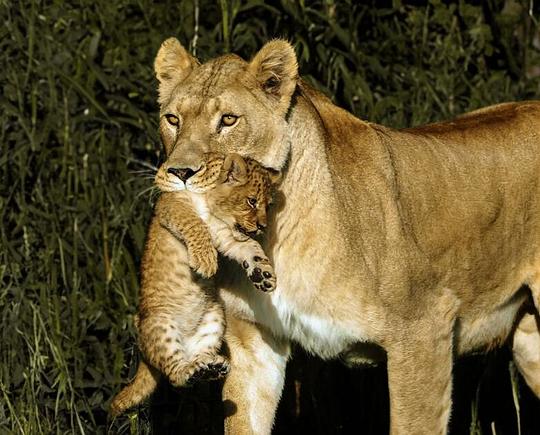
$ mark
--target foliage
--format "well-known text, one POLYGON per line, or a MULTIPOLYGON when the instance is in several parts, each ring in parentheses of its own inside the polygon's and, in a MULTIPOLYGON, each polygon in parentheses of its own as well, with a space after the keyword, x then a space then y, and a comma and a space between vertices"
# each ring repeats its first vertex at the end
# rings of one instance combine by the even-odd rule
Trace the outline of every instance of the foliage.
MULTIPOLYGON (((270 37, 286 37, 295 44, 304 77, 360 117, 398 127, 440 119, 494 102, 538 97, 538 51, 537 6, 532 2, 490 0, 486 2, 388 2, 263 0, 103 1, 1 1, 0 55, 3 67, 0 73, 0 216, 0 432, 34 434, 45 433, 134 433, 164 433, 182 428, 193 433, 217 433, 222 422, 217 384, 178 394, 164 386, 150 412, 145 408, 111 424, 106 421, 107 402, 136 365, 131 317, 136 308, 139 261, 151 208, 151 172, 159 160, 160 146, 156 132, 157 110, 152 65, 159 44, 166 36, 175 35, 203 60, 230 50, 248 58, 270 37)), ((286 433, 289 427, 309 427, 313 433, 345 433, 360 424, 380 423, 379 427, 364 427, 365 433, 378 433, 387 422, 387 396, 383 371, 345 372, 335 364, 326 367, 300 352, 296 359, 311 364, 292 364, 275 431, 286 433), (335 385, 355 391, 354 402, 364 411, 342 410, 335 385)), ((517 422, 503 419, 521 402, 524 434, 538 405, 523 386, 521 399, 513 399, 505 355, 475 362, 474 370, 466 369, 455 391, 462 391, 464 412, 453 425, 486 431, 493 419, 511 431, 517 422), (476 386, 484 384, 494 366, 505 379, 502 402, 509 403, 501 417, 487 411, 485 419, 476 399, 476 386)))

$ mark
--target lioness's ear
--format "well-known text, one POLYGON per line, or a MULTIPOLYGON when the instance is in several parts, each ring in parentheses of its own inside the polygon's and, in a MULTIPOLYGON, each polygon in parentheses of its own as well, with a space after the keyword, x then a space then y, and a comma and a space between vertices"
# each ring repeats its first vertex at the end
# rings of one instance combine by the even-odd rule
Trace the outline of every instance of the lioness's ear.
POLYGON ((172 37, 164 41, 161 45, 156 57, 154 64, 154 68, 156 76, 159 82, 159 103, 163 104, 169 96, 176 85, 185 79, 195 66, 199 64, 197 60, 187 52, 177 39, 172 37))
POLYGON ((219 183, 226 183, 234 185, 244 185, 247 181, 247 166, 245 161, 239 154, 231 153, 226 156, 222 167, 221 172, 219 179, 219 183))
POLYGON ((289 106, 291 97, 295 89, 298 76, 298 67, 296 55, 294 49, 287 41, 281 40, 274 40, 265 44, 252 60, 249 65, 249 70, 256 78, 263 90, 270 96, 278 100, 280 113, 285 114, 289 106))

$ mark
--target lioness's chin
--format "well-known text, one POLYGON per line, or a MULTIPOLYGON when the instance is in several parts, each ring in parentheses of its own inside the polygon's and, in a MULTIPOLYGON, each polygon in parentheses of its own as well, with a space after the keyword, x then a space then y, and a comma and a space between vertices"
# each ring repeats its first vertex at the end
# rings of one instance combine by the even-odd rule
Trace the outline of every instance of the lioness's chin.
POLYGON ((207 190, 208 190, 207 188, 197 187, 192 185, 189 180, 186 182, 185 189, 185 190, 190 192, 197 193, 203 193, 207 190))

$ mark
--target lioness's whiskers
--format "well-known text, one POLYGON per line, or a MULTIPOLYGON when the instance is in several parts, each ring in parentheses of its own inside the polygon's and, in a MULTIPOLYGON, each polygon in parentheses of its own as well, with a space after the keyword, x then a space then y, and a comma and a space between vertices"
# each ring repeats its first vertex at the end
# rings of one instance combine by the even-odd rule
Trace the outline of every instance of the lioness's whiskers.
POLYGON ((132 158, 128 158, 128 164, 130 163, 134 163, 141 166, 148 168, 154 171, 157 171, 158 167, 152 164, 142 160, 132 158))
POLYGON ((136 199, 138 199, 142 196, 150 192, 150 196, 152 197, 152 194, 160 192, 159 191, 159 189, 155 186, 153 185, 146 188, 141 191, 136 195, 136 199))

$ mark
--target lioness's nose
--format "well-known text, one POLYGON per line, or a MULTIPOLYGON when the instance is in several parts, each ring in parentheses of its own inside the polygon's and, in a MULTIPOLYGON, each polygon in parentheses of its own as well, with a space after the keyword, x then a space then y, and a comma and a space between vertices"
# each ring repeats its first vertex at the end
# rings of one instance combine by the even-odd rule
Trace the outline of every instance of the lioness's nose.
POLYGON ((167 172, 173 175, 174 175, 184 182, 188 179, 193 175, 195 174, 195 170, 194 172, 191 168, 183 168, 171 167, 167 169, 167 172))

